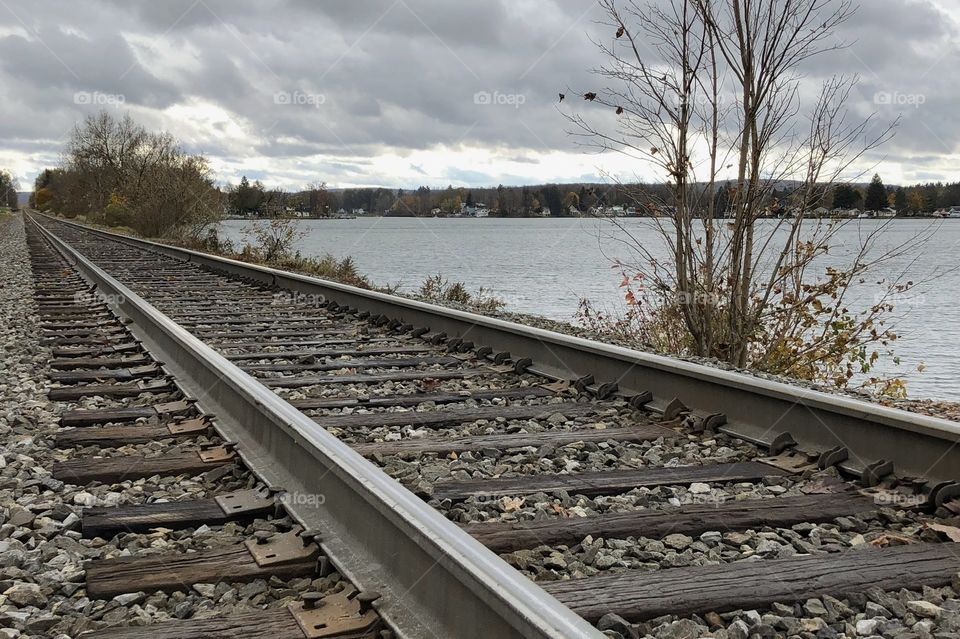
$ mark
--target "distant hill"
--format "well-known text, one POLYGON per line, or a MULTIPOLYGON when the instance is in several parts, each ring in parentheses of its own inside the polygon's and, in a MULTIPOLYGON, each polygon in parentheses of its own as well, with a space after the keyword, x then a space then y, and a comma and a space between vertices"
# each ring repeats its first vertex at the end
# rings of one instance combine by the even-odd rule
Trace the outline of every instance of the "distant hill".
POLYGON ((31 192, 18 192, 18 206, 25 206, 28 204, 30 195, 33 193, 31 192))

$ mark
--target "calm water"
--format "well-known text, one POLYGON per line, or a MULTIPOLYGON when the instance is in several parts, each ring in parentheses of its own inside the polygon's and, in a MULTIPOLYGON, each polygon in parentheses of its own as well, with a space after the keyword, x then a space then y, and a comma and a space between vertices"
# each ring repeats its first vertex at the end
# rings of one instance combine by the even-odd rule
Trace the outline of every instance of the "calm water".
MULTIPOLYGON (((365 218, 353 220, 305 220, 298 222, 307 233, 298 247, 306 256, 331 253, 339 257, 352 256, 363 273, 378 283, 400 283, 403 290, 414 291, 426 277, 440 273, 452 280, 462 281, 472 290, 483 286, 507 301, 509 310, 572 322, 580 299, 585 297, 609 309, 623 308, 619 275, 610 267, 613 259, 629 260, 635 255, 622 240, 626 237, 609 223, 591 219, 455 219, 365 218)), ((895 346, 901 365, 889 361, 879 368, 899 372, 909 380, 909 396, 960 400, 960 333, 956 330, 960 317, 960 219, 940 222, 932 238, 910 256, 884 264, 857 292, 849 307, 864 308, 875 300, 879 275, 890 277, 905 273, 907 279, 923 282, 938 272, 940 276, 914 290, 908 298, 899 301, 893 326, 900 337, 895 346), (922 363, 926 368, 922 373, 916 370, 922 363)), ((862 237, 881 224, 876 221, 854 221, 842 229, 828 260, 843 265, 843 255, 859 247, 862 237)), ((897 220, 888 224, 874 254, 932 229, 930 220, 897 220)), ((623 220, 632 235, 650 246, 658 246, 657 237, 648 220, 623 220)), ((221 235, 236 241, 243 241, 245 221, 226 221, 221 235)))

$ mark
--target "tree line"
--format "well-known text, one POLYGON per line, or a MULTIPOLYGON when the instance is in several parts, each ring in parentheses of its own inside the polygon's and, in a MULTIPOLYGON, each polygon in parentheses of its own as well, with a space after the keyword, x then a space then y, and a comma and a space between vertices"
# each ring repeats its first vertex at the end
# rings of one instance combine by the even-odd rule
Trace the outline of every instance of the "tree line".
POLYGON ((845 184, 837 186, 833 193, 832 204, 834 208, 876 211, 889 207, 896 209, 899 215, 916 216, 928 215, 940 210, 960 205, 960 182, 950 183, 937 182, 907 186, 885 186, 879 175, 875 175, 870 184, 863 188, 845 184))
MULTIPOLYGON (((204 156, 187 154, 168 132, 150 132, 127 116, 119 118, 104 112, 86 117, 70 134, 60 166, 42 171, 35 181, 30 206, 72 217, 79 215, 112 226, 127 226, 146 236, 196 235, 228 213, 250 217, 276 217, 294 210, 319 217, 360 210, 369 214, 395 216, 425 216, 458 214, 466 207, 486 207, 491 215, 507 217, 547 216, 564 217, 610 207, 635 208, 640 215, 657 215, 678 204, 676 192, 669 184, 613 184, 577 183, 469 188, 449 185, 445 188, 388 189, 383 187, 330 189, 321 180, 300 191, 286 192, 243 177, 237 184, 218 187, 212 170, 204 156)), ((885 186, 877 175, 868 187, 847 184, 821 185, 816 198, 807 198, 808 207, 873 210, 892 206, 902 215, 924 215, 960 204, 960 183, 932 183, 901 187, 885 186)), ((738 198, 734 181, 698 185, 692 183, 688 188, 702 192, 710 187, 713 210, 723 214, 738 198)), ((774 217, 792 207, 797 188, 786 185, 763 194, 762 211, 774 217)), ((0 172, 0 203, 16 208, 18 183, 8 172, 0 172)))
MULTIPOLYGON (((319 217, 359 211, 372 215, 425 217, 460 213, 466 207, 485 207, 492 216, 509 217, 549 216, 556 217, 573 216, 611 207, 632 208, 640 215, 659 215, 667 207, 676 206, 676 201, 668 186, 660 184, 619 184, 575 183, 477 188, 447 186, 437 190, 424 185, 414 189, 390 189, 379 187, 330 190, 321 181, 301 191, 291 192, 267 188, 259 181, 251 182, 244 176, 238 184, 224 188, 230 214, 246 216, 271 217, 285 211, 296 211, 319 217)), ((834 185, 820 185, 819 194, 806 202, 809 208, 876 211, 889 207, 895 208, 901 215, 927 216, 938 210, 960 205, 960 183, 933 183, 910 186, 885 186, 878 175, 867 185, 841 183, 834 185)), ((798 204, 796 185, 785 184, 772 190, 764 199, 762 209, 766 216, 774 217, 782 215, 798 204)), ((732 180, 714 186, 714 210, 725 214, 736 199, 736 185, 732 180)))
POLYGON ((58 213, 68 217, 85 216, 88 220, 108 225, 129 227, 146 236, 156 237, 177 235, 197 236, 211 223, 223 218, 223 195, 215 184, 213 172, 204 156, 187 154, 169 132, 151 132, 128 116, 117 118, 106 112, 89 116, 75 127, 68 139, 60 167, 45 170, 36 178, 30 204, 34 208, 58 213))
POLYGON ((633 190, 649 187, 632 187, 591 184, 550 184, 534 186, 500 186, 485 188, 448 187, 436 189, 426 186, 408 190, 377 187, 330 190, 321 181, 301 191, 289 192, 267 188, 260 180, 251 181, 244 175, 236 185, 229 185, 224 189, 230 212, 239 215, 270 216, 278 211, 287 210, 304 212, 317 216, 333 215, 341 211, 349 213, 360 210, 370 214, 393 216, 431 216, 437 214, 449 215, 461 212, 465 207, 486 208, 494 215, 509 217, 542 216, 567 216, 599 206, 630 206, 637 198, 633 190))
POLYGON ((0 207, 6 207, 14 210, 18 210, 18 198, 19 182, 11 173, 5 170, 0 170, 0 207))

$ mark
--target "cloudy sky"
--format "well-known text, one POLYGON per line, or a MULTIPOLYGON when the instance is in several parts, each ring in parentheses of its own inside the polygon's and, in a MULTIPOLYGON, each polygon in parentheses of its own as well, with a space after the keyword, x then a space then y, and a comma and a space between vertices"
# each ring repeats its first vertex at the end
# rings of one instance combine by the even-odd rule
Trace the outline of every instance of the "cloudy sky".
MULTIPOLYGON (((556 102, 558 92, 596 89, 590 70, 604 61, 590 38, 610 38, 594 0, 489 0, 466 2, 443 0, 0 0, 0 168, 8 168, 27 189, 40 168, 55 165, 65 137, 78 118, 102 108, 129 113, 148 127, 172 131, 189 151, 207 154, 222 181, 234 181, 242 174, 288 189, 323 180, 331 186, 378 185, 395 187, 514 184, 603 179, 602 175, 653 177, 648 168, 619 157, 586 153, 566 132, 567 126, 556 102)), ((888 184, 960 178, 960 0, 863 0, 859 12, 836 37, 852 46, 824 57, 804 71, 811 81, 837 71, 861 76, 851 107, 856 114, 903 119, 895 139, 865 161, 864 171, 877 166, 888 184)))

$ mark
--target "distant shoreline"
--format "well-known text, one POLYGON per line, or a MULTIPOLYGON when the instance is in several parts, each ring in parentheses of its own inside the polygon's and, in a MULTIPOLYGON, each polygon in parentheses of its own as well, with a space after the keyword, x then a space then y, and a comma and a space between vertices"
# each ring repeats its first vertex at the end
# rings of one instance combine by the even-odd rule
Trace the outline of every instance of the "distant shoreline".
MULTIPOLYGON (((345 221, 360 219, 438 219, 461 220, 547 220, 570 219, 656 219, 649 216, 593 216, 589 215, 577 216, 496 216, 492 215, 478 218, 471 216, 444 216, 382 215, 361 215, 349 217, 317 217, 283 216, 275 218, 228 216, 224 217, 222 221, 242 221, 253 222, 274 219, 290 220, 345 221)), ((882 221, 939 220, 960 219, 933 215, 899 216, 895 217, 875 218, 812 216, 804 217, 811 220, 845 220, 882 221)), ((784 218, 759 218, 767 220, 776 220, 784 218)), ((733 218, 714 218, 719 221, 733 218)))

